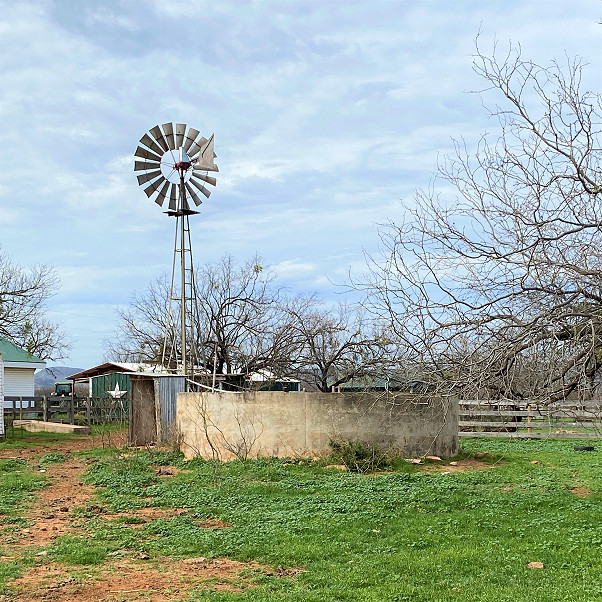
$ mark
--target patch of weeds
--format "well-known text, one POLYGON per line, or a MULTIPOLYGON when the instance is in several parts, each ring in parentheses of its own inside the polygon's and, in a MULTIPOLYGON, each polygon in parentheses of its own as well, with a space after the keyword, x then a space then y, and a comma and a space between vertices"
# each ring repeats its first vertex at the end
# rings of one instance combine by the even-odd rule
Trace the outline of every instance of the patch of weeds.
POLYGON ((139 494, 143 488, 156 483, 157 479, 147 463, 137 456, 119 458, 114 460, 101 460, 91 466, 85 478, 85 483, 99 486, 103 486, 111 489, 124 491, 133 494, 139 494))
POLYGON ((85 565, 94 565, 103 563, 107 557, 107 552, 105 547, 94 543, 87 539, 70 535, 64 535, 55 541, 49 550, 49 554, 58 561, 66 564, 85 565))
POLYGON ((64 455, 60 453, 47 453, 39 460, 39 464, 43 464, 62 463, 65 459, 64 455))
POLYGON ((47 481, 45 476, 35 472, 25 463, 20 460, 8 459, 0 462, 0 515, 15 516, 16 510, 31 498, 33 492, 42 488, 46 485, 47 481))
POLYGON ((7 561, 3 562, 0 562, 0 595, 5 595, 10 596, 13 592, 12 588, 6 585, 6 582, 19 578, 22 574, 23 570, 21 565, 14 561, 7 561))
POLYGON ((27 469, 28 467, 27 463, 23 460, 19 459, 0 459, 0 474, 3 474, 13 472, 17 472, 22 471, 27 469))
POLYGON ((13 525, 21 528, 25 528, 31 525, 30 521, 22 517, 18 516, 5 516, 0 518, 0 525, 13 525))
POLYGON ((127 515, 118 518, 117 521, 119 523, 130 525, 128 524, 135 525, 144 524, 147 522, 145 518, 137 516, 127 515))
POLYGON ((389 451, 377 445, 356 440, 336 440, 332 439, 329 443, 332 453, 331 458, 337 463, 343 464, 349 471, 360 473, 372 472, 391 468, 392 457, 389 451))

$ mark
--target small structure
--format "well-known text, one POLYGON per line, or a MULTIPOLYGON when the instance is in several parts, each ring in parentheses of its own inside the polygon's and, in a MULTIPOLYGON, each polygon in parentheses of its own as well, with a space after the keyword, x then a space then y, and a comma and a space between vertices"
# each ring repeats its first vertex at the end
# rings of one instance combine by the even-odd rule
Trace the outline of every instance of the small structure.
POLYGON ((136 373, 130 375, 131 387, 131 404, 129 428, 129 445, 146 446, 158 443, 165 444, 174 444, 177 437, 173 427, 175 423, 178 393, 186 391, 186 378, 182 375, 151 373, 136 373))
POLYGON ((45 368, 46 362, 23 349, 17 346, 7 339, 0 337, 0 352, 3 358, 3 374, 4 396, 34 397, 34 375, 36 370, 45 368))
POLYGON ((129 423, 129 443, 133 445, 151 445, 166 438, 175 417, 176 393, 185 390, 186 380, 183 376, 170 374, 161 366, 151 364, 137 363, 108 362, 80 372, 69 377, 74 383, 88 383, 90 402, 90 412, 94 419, 102 422, 126 419, 129 423))

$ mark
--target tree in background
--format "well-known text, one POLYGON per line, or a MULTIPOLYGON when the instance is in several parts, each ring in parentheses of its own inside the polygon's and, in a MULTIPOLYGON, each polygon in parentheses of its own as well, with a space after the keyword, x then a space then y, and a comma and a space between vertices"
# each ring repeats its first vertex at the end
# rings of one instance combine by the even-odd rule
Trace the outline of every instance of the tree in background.
POLYGON ((296 305, 289 309, 292 318, 291 325, 295 334, 298 348, 294 370, 295 374, 311 386, 323 392, 327 392, 353 379, 382 376, 391 365, 391 343, 373 324, 359 308, 342 303, 333 308, 327 308, 315 297, 305 299, 298 298, 296 305))
POLYGON ((443 190, 421 191, 405 208, 406 216, 401 223, 391 223, 380 232, 386 255, 380 260, 369 258, 370 272, 363 285, 370 292, 370 308, 387 319, 418 371, 447 388, 469 396, 556 399, 579 393, 587 396, 597 384, 602 364, 602 313, 601 96, 581 89, 583 66, 579 61, 554 62, 545 67, 524 59, 512 47, 505 56, 486 56, 477 48, 473 69, 484 79, 486 96, 496 92, 499 105, 489 111, 500 123, 499 137, 483 136, 473 153, 461 142, 455 142, 455 153, 438 167, 443 190))
MULTIPOLYGON (((274 282, 274 275, 264 270, 257 256, 238 266, 230 256, 225 256, 218 262, 202 266, 196 273, 196 288, 197 302, 190 317, 192 327, 188 339, 188 356, 196 358, 196 365, 220 374, 249 373, 267 370, 280 377, 288 372, 294 350, 292 330, 287 326, 289 318, 288 301, 283 292, 274 282)), ((108 357, 128 361, 160 363, 162 359, 170 291, 169 281, 164 277, 153 282, 145 292, 133 296, 130 306, 118 312, 118 325, 114 338, 108 342, 108 357)), ((180 338, 177 325, 170 325, 165 357, 179 357, 180 338)))
MULTIPOLYGON (((374 373, 383 363, 387 348, 384 338, 374 333, 362 313, 347 305, 330 308, 315 296, 297 295, 288 297, 282 287, 276 284, 274 274, 264 270, 257 256, 239 265, 228 255, 217 262, 200 267, 196 274, 197 304, 191 320, 192 331, 188 338, 188 356, 197 358, 196 365, 216 374, 245 374, 262 373, 276 378, 296 377, 321 391, 328 391, 351 378, 374 373)), ((133 295, 131 304, 118 312, 118 325, 115 336, 108 343, 108 358, 124 361, 160 363, 162 358, 170 286, 165 277, 151 284, 145 293, 133 295)), ((169 348, 166 357, 179 355, 179 338, 176 325, 168 339, 169 348)))
POLYGON ((58 287, 58 279, 52 268, 44 265, 26 268, 14 263, 6 254, 0 252, 0 335, 33 354, 43 359, 57 360, 61 358, 68 347, 58 325, 46 319, 44 307, 47 300, 54 295, 58 287))

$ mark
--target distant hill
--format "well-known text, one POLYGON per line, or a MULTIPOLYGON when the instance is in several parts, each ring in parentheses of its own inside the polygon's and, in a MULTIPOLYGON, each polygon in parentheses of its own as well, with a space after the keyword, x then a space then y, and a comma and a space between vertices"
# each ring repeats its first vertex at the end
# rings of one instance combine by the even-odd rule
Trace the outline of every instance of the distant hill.
POLYGON ((34 375, 34 382, 35 390, 44 387, 53 387, 55 382, 58 381, 66 380, 66 378, 83 370, 82 368, 59 366, 52 366, 52 367, 41 370, 34 375))

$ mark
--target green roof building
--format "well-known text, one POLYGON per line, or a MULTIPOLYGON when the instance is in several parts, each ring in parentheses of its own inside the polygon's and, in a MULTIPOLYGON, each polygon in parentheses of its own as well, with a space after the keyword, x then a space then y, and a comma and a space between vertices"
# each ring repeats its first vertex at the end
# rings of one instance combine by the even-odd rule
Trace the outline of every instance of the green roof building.
POLYGON ((25 350, 17 346, 7 339, 0 337, 0 356, 2 361, 3 379, 3 392, 4 396, 21 396, 25 397, 34 395, 34 374, 37 369, 43 369, 46 365, 45 361, 29 353, 25 350))

